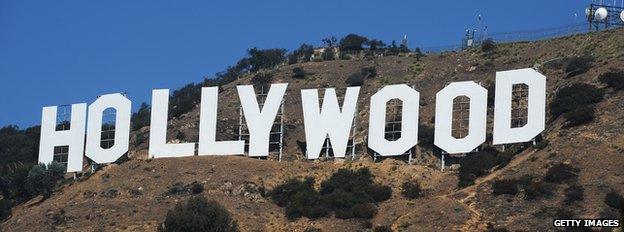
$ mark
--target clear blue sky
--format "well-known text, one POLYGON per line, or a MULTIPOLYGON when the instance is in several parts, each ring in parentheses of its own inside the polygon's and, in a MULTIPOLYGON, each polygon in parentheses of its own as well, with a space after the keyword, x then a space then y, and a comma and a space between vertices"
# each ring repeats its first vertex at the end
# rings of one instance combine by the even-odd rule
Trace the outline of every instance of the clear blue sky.
POLYGON ((589 1, 576 0, 484 1, 320 1, 230 1, 218 3, 211 1, 174 1, 170 0, 120 1, 115 0, 105 1, 62 0, 46 1, 16 0, 0 0, 0 125, 15 124, 23 128, 39 124, 42 106, 87 102, 91 103, 97 95, 115 92, 127 92, 135 110, 142 101, 150 102, 152 88, 176 89, 190 82, 196 82, 226 68, 244 55, 247 48, 256 46, 260 48, 282 47, 291 50, 303 42, 320 46, 322 38, 332 35, 339 37, 349 33, 356 33, 386 41, 400 40, 404 33, 409 36, 410 47, 458 44, 466 28, 475 25, 476 14, 483 14, 483 24, 488 25, 490 33, 557 26, 583 22, 582 13, 589 1), (575 20, 574 13, 581 16, 575 20))

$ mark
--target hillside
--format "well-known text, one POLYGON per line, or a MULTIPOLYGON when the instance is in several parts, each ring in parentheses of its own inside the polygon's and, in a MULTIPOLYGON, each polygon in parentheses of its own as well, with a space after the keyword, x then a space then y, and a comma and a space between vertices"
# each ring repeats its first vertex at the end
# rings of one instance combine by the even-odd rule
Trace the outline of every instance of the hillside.
MULTIPOLYGON (((614 218, 620 216, 617 211, 605 205, 604 198, 609 191, 624 192, 624 91, 615 91, 598 81, 599 75, 610 70, 624 68, 624 30, 618 29, 545 41, 508 44, 498 44, 493 54, 485 54, 479 49, 428 55, 420 60, 407 56, 376 57, 372 59, 311 62, 280 66, 272 71, 274 83, 289 83, 285 105, 285 138, 284 161, 260 160, 243 157, 196 157, 168 159, 147 159, 147 140, 139 138, 148 135, 149 127, 142 128, 131 135, 134 146, 129 154, 130 160, 117 165, 110 165, 95 173, 64 186, 50 198, 40 202, 37 198, 16 207, 1 228, 7 231, 152 231, 163 221, 168 210, 191 195, 186 193, 171 193, 169 189, 197 182, 203 183, 205 190, 202 194, 221 203, 231 212, 243 231, 303 231, 309 228, 318 228, 324 231, 365 231, 367 226, 363 220, 327 218, 312 220, 304 218, 291 221, 286 218, 283 210, 263 194, 292 177, 314 176, 318 180, 324 180, 339 168, 369 167, 378 182, 392 187, 392 198, 378 205, 379 212, 370 222, 374 225, 389 225, 396 231, 483 231, 493 228, 505 228, 511 231, 552 231, 552 221, 565 208, 567 215, 586 218, 614 218), (542 133, 549 144, 541 149, 530 147, 515 155, 511 162, 476 180, 473 186, 458 188, 457 168, 440 172, 438 159, 431 149, 419 145, 414 166, 399 160, 387 159, 375 164, 366 149, 367 126, 369 97, 384 85, 404 83, 415 86, 421 95, 420 124, 433 127, 435 94, 449 82, 471 80, 486 86, 494 80, 495 72, 537 66, 540 72, 547 76, 547 98, 551 101, 559 89, 577 83, 586 83, 605 89, 604 99, 596 105, 596 116, 591 123, 573 127, 565 127, 565 118, 548 116, 547 129, 542 133), (356 139, 358 160, 330 160, 306 161, 299 144, 304 141, 300 89, 335 87, 340 94, 345 89, 347 77, 366 67, 376 67, 377 77, 364 80, 358 104, 356 139), (543 179, 550 168, 559 164, 565 164, 578 168, 574 182, 547 183, 550 194, 530 199, 523 197, 526 193, 493 195, 491 187, 494 180, 517 179, 527 175, 543 179), (590 53, 594 58, 593 66, 584 73, 566 79, 563 60, 590 53), (401 184, 407 180, 416 180, 424 186, 426 196, 413 200, 401 196, 401 184), (564 201, 566 188, 574 184, 584 187, 584 199, 571 203, 564 201), (302 67, 307 74, 305 79, 292 79, 294 67, 302 67)), ((218 139, 236 139, 238 119, 236 85, 251 83, 254 72, 221 87, 219 111, 218 139)), ((169 137, 173 143, 181 140, 197 141, 199 110, 196 106, 192 111, 170 121, 169 137)), ((487 124, 491 129, 491 112, 487 124)))

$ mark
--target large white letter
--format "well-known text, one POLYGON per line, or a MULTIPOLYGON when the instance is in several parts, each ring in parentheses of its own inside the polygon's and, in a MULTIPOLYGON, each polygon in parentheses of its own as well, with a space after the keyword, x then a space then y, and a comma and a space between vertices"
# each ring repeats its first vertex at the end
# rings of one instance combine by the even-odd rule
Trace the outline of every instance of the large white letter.
POLYGON ((545 106, 546 98, 545 94, 546 88, 546 77, 533 69, 527 68, 496 73, 495 106, 493 133, 493 144, 503 144, 529 141, 545 129, 545 106), (526 84, 528 87, 528 108, 527 123, 523 127, 511 128, 511 108, 512 88, 514 84, 526 84))
POLYGON ((318 93, 317 89, 301 90, 306 142, 306 157, 309 159, 317 159, 324 143, 325 139, 329 137, 335 157, 345 157, 349 136, 353 122, 359 93, 359 87, 348 87, 345 96, 341 111, 334 88, 326 88, 321 109, 319 107, 318 93))
POLYGON ((369 132, 368 143, 369 148, 370 148, 382 156, 393 156, 403 154, 417 144, 418 136, 419 98, 419 92, 402 83, 401 85, 394 85, 386 86, 372 96, 370 102, 369 132), (393 99, 399 99, 402 103, 402 109, 401 136, 398 140, 390 141, 385 138, 386 112, 387 102, 393 99))
POLYGON ((218 102, 218 87, 204 87, 201 91, 200 125, 199 126, 199 142, 198 155, 238 155, 244 153, 244 141, 216 141, 218 102))
POLYGON ((150 124, 149 155, 149 156, 154 158, 173 157, 177 157, 194 156, 194 143, 167 144, 166 140, 167 126, 169 95, 169 89, 159 89, 157 90, 153 90, 152 95, 152 104, 150 124))
POLYGON ((452 83, 436 94, 435 129, 434 144, 448 153, 453 154, 470 152, 486 140, 487 102, 487 90, 481 86, 471 81, 465 81, 452 83), (459 96, 465 96, 470 98, 469 109, 469 128, 467 137, 459 139, 452 137, 453 100, 459 96))
POLYGON ((67 172, 78 172, 82 171, 82 167, 85 136, 86 104, 83 103, 79 104, 72 104, 71 109, 70 130, 56 131, 57 111, 57 106, 44 107, 42 111, 42 117, 40 137, 40 145, 38 163, 50 164, 53 160, 54 154, 54 147, 67 145, 69 147, 68 151, 67 166, 67 172))
POLYGON ((87 131, 87 138, 86 151, 85 155, 97 163, 109 163, 114 162, 120 157, 128 151, 129 143, 130 124, 131 116, 131 101, 124 96, 118 93, 101 96, 92 104, 89 107, 87 131), (102 122, 103 111, 108 108, 113 108, 116 112, 115 120, 114 145, 107 149, 101 148, 102 122))
POLYGON ((267 156, 269 151, 269 144, 271 128, 273 127, 276 116, 281 105, 283 97, 287 88, 287 84, 272 84, 261 110, 259 105, 252 85, 237 86, 238 92, 242 107, 246 123, 250 133, 249 144, 249 157, 267 156))

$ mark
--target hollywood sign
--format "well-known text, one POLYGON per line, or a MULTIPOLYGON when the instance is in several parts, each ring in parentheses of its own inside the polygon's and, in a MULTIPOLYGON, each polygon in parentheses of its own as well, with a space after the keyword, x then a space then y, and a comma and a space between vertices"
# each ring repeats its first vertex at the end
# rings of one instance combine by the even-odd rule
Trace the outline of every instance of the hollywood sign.
MULTIPOLYGON (((129 151, 131 101, 121 94, 102 95, 87 107, 86 103, 71 105, 70 130, 56 131, 57 106, 43 107, 42 114, 39 163, 52 163, 56 146, 68 146, 67 172, 82 172, 83 154, 96 163, 102 164, 113 162, 129 151), (116 109, 114 145, 106 150, 100 146, 103 111, 109 108, 116 109)), ((546 77, 532 69, 520 69, 496 73, 493 136, 493 144, 505 144, 529 141, 545 129, 545 97, 546 77), (521 127, 511 127, 512 89, 515 84, 528 85, 528 108, 527 123, 521 127)), ((434 144, 446 152, 452 154, 470 152, 486 141, 487 90, 474 81, 452 82, 436 94, 434 144), (453 100, 461 95, 469 98, 469 122, 468 135, 462 138, 452 137, 453 100)), ((404 153, 418 144, 419 92, 403 84, 385 86, 370 98, 368 147, 382 156, 392 156, 404 153), (384 138, 387 102, 393 99, 402 101, 401 137, 397 140, 391 141, 384 138)), ((306 159, 318 159, 326 138, 330 139, 335 157, 345 157, 356 109, 360 87, 347 87, 343 105, 339 106, 334 88, 325 89, 322 106, 319 106, 318 89, 301 89, 306 145, 306 159)), ((288 84, 272 84, 262 108, 258 104, 253 85, 237 86, 241 106, 250 133, 248 155, 252 157, 268 156, 270 133, 288 84)), ((203 87, 201 91, 198 155, 242 155, 245 151, 244 141, 216 141, 218 87, 203 87)), ((166 142, 169 89, 158 89, 152 91, 152 102, 149 141, 149 158, 195 156, 195 143, 170 144, 166 142)))

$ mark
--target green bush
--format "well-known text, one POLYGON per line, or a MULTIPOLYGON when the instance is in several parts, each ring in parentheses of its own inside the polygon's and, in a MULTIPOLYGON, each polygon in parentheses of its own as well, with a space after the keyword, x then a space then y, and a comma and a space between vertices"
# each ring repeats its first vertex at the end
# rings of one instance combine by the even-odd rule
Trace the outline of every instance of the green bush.
POLYGON ((624 197, 613 190, 612 190, 606 194, 604 199, 604 203, 610 207, 616 209, 620 209, 620 207, 622 207, 624 203, 624 197))
POLYGON ((516 195, 518 191, 518 181, 513 179, 503 179, 501 180, 494 180, 491 187, 492 189, 492 194, 495 195, 501 195, 505 194, 510 195, 516 195))
POLYGON ((578 184, 574 184, 565 189, 565 197, 564 202, 568 204, 570 204, 579 201, 583 201, 584 197, 584 188, 578 184))
POLYGON ((314 178, 309 177, 304 180, 292 179, 287 180, 285 183, 274 188, 270 195, 273 201, 280 207, 285 207, 286 216, 290 219, 295 219, 300 217, 317 218, 324 217, 329 214, 329 210, 322 201, 319 193, 314 188, 314 178))
POLYGON ((586 55, 582 56, 579 56, 570 58, 567 65, 565 69, 566 74, 566 78, 568 78, 587 72, 592 66, 592 62, 594 61, 594 57, 590 55, 586 55))
POLYGON ((207 199, 203 197, 192 197, 187 202, 176 205, 173 209, 168 211, 164 222, 160 230, 168 232, 199 231, 209 231, 232 232, 238 231, 238 227, 236 221, 232 219, 228 211, 216 201, 207 201, 207 199))
POLYGON ((315 180, 311 177, 307 177, 304 181, 293 178, 288 180, 284 183, 276 187, 272 190, 270 194, 272 199, 278 206, 282 207, 286 207, 291 201, 292 203, 294 195, 303 192, 315 192, 314 185, 315 180))
POLYGON ((386 225, 381 225, 383 226, 377 226, 373 228, 373 232, 392 232, 392 231, 391 227, 386 225))
POLYGON ((10 215, 11 211, 11 204, 8 199, 0 198, 0 222, 2 221, 10 215))
POLYGON ((273 80, 273 74, 272 74, 269 72, 259 72, 253 76, 251 80, 252 84, 258 86, 267 86, 271 84, 273 80))
POLYGON ((619 90, 624 89, 624 70, 611 70, 609 71, 604 73, 599 76, 599 81, 614 89, 615 90, 619 90))
POLYGON ((204 190, 204 185, 200 183, 195 181, 196 182, 191 183, 190 186, 190 190, 192 194, 199 194, 203 192, 204 190))
POLYGON ((460 164, 459 173, 458 171, 459 180, 458 187, 464 187, 472 185, 477 178, 489 173, 489 170, 494 167, 496 163, 494 155, 489 153, 481 152, 477 152, 461 159, 460 164))
POLYGON ((410 199, 414 199, 418 198, 422 196, 422 190, 420 184, 416 181, 407 181, 402 183, 402 195, 407 198, 410 199))
POLYGON ((550 186, 542 181, 538 180, 531 180, 524 186, 525 192, 525 199, 531 200, 540 198, 545 196, 549 196, 553 194, 552 193, 550 186))
POLYGON ((493 39, 489 38, 485 40, 484 40, 481 45, 481 51, 487 54, 489 54, 493 53, 496 49, 496 44, 493 39))
POLYGON ((47 165, 43 164, 39 164, 32 167, 28 173, 25 183, 26 188, 31 196, 35 196, 41 194, 46 198, 50 197, 54 188, 59 180, 62 179, 66 169, 64 165, 54 162, 47 165))
POLYGON ((334 60, 336 55, 333 48, 329 47, 325 49, 321 55, 322 59, 326 61, 333 60, 334 60))
POLYGON ((375 78, 377 75, 377 71, 375 67, 364 67, 366 68, 362 68, 361 71, 362 76, 369 79, 375 78))
POLYGON ((371 203, 361 203, 363 204, 359 204, 355 205, 351 208, 354 218, 359 218, 370 219, 374 217, 377 213, 377 209, 375 205, 371 203))
POLYGON ((557 183, 557 184, 561 183, 565 181, 576 181, 578 174, 581 170, 568 164, 562 163, 557 163, 548 169, 547 173, 544 177, 544 181, 551 183, 557 183))
POLYGON ((564 127, 572 127, 577 126, 591 122, 594 118, 595 116, 594 115, 595 111, 593 106, 587 105, 582 105, 577 108, 573 110, 569 111, 564 114, 564 118, 566 119, 567 123, 564 127))
POLYGON ((560 89, 556 94, 550 106, 550 111, 551 115, 555 118, 565 113, 576 110, 580 106, 587 105, 591 105, 602 101, 603 97, 603 91, 595 87, 595 86, 583 83, 577 83, 570 86, 560 89))
POLYGON ((305 79, 306 73, 304 69, 300 67, 294 67, 292 71, 293 73, 292 78, 299 79, 305 79))
POLYGON ((278 206, 285 207, 286 215, 289 219, 295 219, 301 217, 306 217, 313 219, 328 216, 331 211, 334 211, 337 218, 370 218, 374 216, 376 212, 374 203, 386 200, 391 197, 391 187, 374 184, 372 175, 366 167, 355 171, 346 169, 340 169, 336 172, 328 179, 321 183, 320 191, 314 190, 314 178, 308 178, 304 180, 294 179, 287 180, 284 184, 275 187, 270 194, 272 199, 278 206))
POLYGON ((508 179, 496 180, 492 182, 492 195, 514 195, 518 194, 523 189, 525 194, 524 197, 526 200, 530 200, 537 199, 544 196, 548 196, 552 194, 550 186, 543 182, 534 178, 533 176, 526 175, 516 179, 508 179))
POLYGON ((311 219, 315 219, 325 217, 329 214, 329 210, 327 206, 323 203, 323 200, 317 191, 304 191, 302 192, 297 192, 292 195, 288 203, 285 208, 285 213, 288 219, 295 219, 301 217, 306 217, 311 219))
POLYGON ((348 86, 362 86, 364 83, 364 77, 360 74, 362 73, 353 73, 355 74, 351 74, 347 79, 346 82, 348 86))

